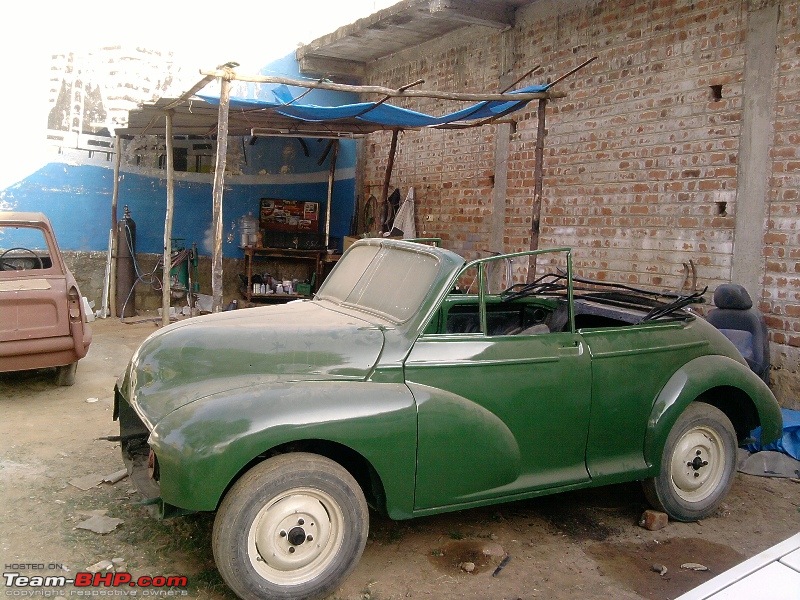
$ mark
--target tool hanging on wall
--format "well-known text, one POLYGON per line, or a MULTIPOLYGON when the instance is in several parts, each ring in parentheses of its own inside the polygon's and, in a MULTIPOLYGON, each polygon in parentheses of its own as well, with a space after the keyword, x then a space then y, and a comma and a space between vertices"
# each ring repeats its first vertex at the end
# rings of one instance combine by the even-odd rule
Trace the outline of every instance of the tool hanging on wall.
POLYGON ((693 292, 697 292, 697 273, 696 266, 693 259, 689 259, 688 263, 684 262, 683 265, 683 282, 680 289, 683 290, 687 289, 693 292))
POLYGON ((378 204, 378 199, 371 193, 364 204, 363 213, 363 231, 369 234, 374 233, 377 220, 378 204))
POLYGON ((383 209, 381 219, 381 232, 383 233, 391 231, 393 220, 399 208, 401 200, 400 188, 396 188, 383 205, 383 209))

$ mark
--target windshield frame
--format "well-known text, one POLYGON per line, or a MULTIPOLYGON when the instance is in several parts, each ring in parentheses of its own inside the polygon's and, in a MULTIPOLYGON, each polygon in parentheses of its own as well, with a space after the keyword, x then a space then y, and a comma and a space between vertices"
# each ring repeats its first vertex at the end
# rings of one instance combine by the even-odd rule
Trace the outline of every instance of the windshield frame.
POLYGON ((419 243, 395 240, 386 240, 379 238, 366 238, 356 243, 348 249, 322 284, 313 299, 330 302, 336 305, 379 317, 395 325, 402 325, 408 323, 421 314, 435 297, 443 279, 444 271, 449 269, 440 251, 432 246, 419 243), (417 294, 416 299, 399 313, 388 312, 368 303, 353 302, 349 299, 359 289, 359 298, 363 298, 371 285, 377 285, 373 280, 380 266, 399 253, 407 253, 435 261, 424 274, 425 280, 414 279, 397 283, 395 287, 387 292, 385 286, 382 294, 404 294, 409 286, 424 286, 425 292, 417 294), (355 259, 361 248, 377 247, 373 255, 353 281, 346 294, 335 294, 326 292, 338 284, 348 264, 355 259), (371 280, 365 281, 366 276, 371 280))

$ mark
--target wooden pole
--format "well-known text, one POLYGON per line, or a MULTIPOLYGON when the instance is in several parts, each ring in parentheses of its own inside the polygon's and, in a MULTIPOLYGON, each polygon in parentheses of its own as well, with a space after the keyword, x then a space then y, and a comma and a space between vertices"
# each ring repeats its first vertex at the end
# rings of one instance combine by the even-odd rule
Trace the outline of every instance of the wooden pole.
POLYGON ((231 78, 230 71, 226 69, 221 76, 219 112, 217 136, 217 145, 215 169, 212 194, 213 200, 213 224, 214 236, 212 266, 212 312, 221 312, 223 303, 223 272, 222 249, 223 225, 223 196, 224 178, 227 156, 228 119, 229 113, 231 78))
MULTIPOLYGON (((537 118, 537 135, 535 148, 534 193, 531 227, 530 250, 538 250, 539 244, 540 225, 543 183, 543 159, 544 145, 546 133, 546 124, 545 120, 547 100, 543 99, 538 101, 537 118)), ((536 255, 529 257, 529 262, 527 278, 528 283, 534 281, 536 277, 536 255)))
POLYGON ((109 280, 109 292, 108 296, 109 300, 108 308, 102 307, 103 314, 106 316, 115 312, 116 300, 117 237, 116 233, 118 200, 119 194, 119 177, 121 158, 121 140, 117 134, 114 144, 114 179, 112 195, 111 218, 111 264, 109 280))
POLYGON ((335 171, 339 145, 339 140, 333 140, 333 145, 329 171, 327 200, 326 211, 325 234, 325 247, 327 251, 329 246, 331 214, 333 195, 333 189, 335 178, 335 171))
POLYGON ((389 192, 388 192, 396 153, 399 130, 397 129, 393 129, 388 158, 381 195, 380 209, 381 221, 381 227, 379 228, 379 232, 383 233, 383 215, 388 213, 387 205, 389 192))
POLYGON ((162 291, 162 326, 170 325, 170 303, 171 281, 170 273, 171 269, 171 256, 172 252, 171 241, 173 222, 174 200, 174 173, 172 120, 174 111, 169 109, 165 115, 166 120, 167 180, 167 198, 164 233, 163 262, 162 291))

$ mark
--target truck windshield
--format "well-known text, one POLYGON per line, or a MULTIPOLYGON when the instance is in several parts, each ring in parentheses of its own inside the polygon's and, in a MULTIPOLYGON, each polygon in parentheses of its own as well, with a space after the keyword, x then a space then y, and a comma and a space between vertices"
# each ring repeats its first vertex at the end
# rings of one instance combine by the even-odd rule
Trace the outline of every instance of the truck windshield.
POLYGON ((431 290, 439 269, 439 258, 430 254, 402 248, 377 245, 365 245, 351 248, 324 282, 317 294, 318 298, 358 308, 384 316, 395 322, 404 322, 414 315, 431 290))

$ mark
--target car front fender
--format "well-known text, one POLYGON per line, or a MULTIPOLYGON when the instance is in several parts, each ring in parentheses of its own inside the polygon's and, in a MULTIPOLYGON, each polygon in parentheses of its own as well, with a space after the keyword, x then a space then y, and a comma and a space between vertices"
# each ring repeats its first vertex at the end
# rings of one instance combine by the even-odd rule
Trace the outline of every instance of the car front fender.
POLYGON ((275 384, 268 388, 257 386, 218 393, 183 406, 161 419, 153 429, 149 442, 157 457, 162 502, 189 511, 214 511, 228 487, 254 462, 274 448, 295 442, 320 440, 342 445, 361 455, 372 467, 381 479, 389 513, 394 518, 410 518, 413 504, 416 457, 417 421, 413 396, 404 384, 382 384, 363 382, 306 381, 275 384))
POLYGON ((670 431, 680 415, 687 406, 706 392, 718 387, 732 387, 740 390, 749 397, 756 409, 762 428, 762 440, 767 443, 781 436, 782 419, 779 405, 768 386, 746 366, 731 358, 720 355, 704 355, 691 360, 676 371, 662 389, 653 406, 648 422, 645 436, 644 455, 647 463, 654 471, 660 468, 662 450, 670 431))

